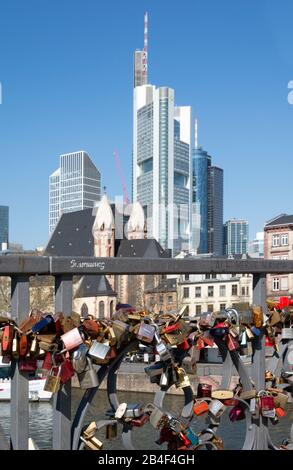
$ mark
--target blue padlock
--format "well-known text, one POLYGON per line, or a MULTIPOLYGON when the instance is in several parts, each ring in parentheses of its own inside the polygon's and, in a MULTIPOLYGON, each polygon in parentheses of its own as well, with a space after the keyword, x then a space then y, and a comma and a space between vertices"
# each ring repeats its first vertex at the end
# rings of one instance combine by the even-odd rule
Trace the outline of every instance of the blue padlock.
POLYGON ((191 442, 191 445, 197 445, 199 442, 198 436, 193 432, 191 428, 188 428, 186 432, 185 433, 186 438, 191 442))
POLYGON ((255 326, 251 327, 251 329, 252 333, 256 336, 260 336, 261 332, 261 330, 257 328, 255 326))
POLYGON ((31 328, 32 333, 36 333, 40 331, 52 322, 54 321, 53 317, 50 315, 49 315, 44 318, 43 318, 38 322, 31 328))

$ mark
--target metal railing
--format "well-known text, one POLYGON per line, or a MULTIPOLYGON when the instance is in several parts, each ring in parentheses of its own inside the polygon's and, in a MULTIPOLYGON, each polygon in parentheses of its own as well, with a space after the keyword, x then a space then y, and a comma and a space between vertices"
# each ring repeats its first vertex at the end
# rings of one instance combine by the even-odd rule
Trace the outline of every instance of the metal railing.
MULTIPOLYGON (((0 276, 9 276, 11 280, 11 307, 13 320, 19 323, 26 317, 29 311, 29 277, 35 275, 53 275, 55 279, 55 311, 62 311, 64 315, 70 315, 72 311, 72 279, 74 275, 93 274, 126 274, 253 274, 253 303, 266 308, 266 274, 277 274, 293 273, 293 260, 269 260, 249 259, 241 260, 219 259, 158 259, 126 258, 62 257, 45 257, 6 255, 0 255, 0 276)), ((11 425, 10 448, 15 449, 27 449, 29 434, 29 391, 27 374, 18 370, 18 362, 12 359, 11 408, 11 425)), ((54 397, 53 406, 53 449, 72 449, 72 425, 71 410, 71 382, 67 382, 54 397)), ((265 336, 262 336, 252 358, 252 379, 257 390, 265 389, 265 336)), ((260 420, 254 425, 254 436, 251 448, 267 449, 269 445, 267 434, 267 420, 260 420)), ((229 375, 232 371, 232 361, 224 360, 223 384, 229 381, 229 375)), ((0 435, 0 446, 5 447, 3 437, 0 435)), ((92 399, 89 392, 88 400, 92 399)))

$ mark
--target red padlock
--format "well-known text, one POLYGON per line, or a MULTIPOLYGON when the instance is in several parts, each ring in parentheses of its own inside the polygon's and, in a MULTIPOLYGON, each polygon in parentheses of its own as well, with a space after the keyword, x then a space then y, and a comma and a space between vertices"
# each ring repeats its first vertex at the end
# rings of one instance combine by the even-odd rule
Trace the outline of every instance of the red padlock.
POLYGON ((46 352, 44 360, 41 368, 45 370, 51 370, 52 366, 53 366, 52 357, 52 353, 48 352, 46 352))
POLYGON ((190 347, 189 343, 187 339, 185 339, 184 342, 177 345, 177 349, 182 350, 188 350, 190 347))
POLYGON ((149 421, 149 415, 147 414, 145 414, 140 417, 141 418, 134 419, 131 421, 131 425, 133 425, 135 427, 142 427, 145 423, 149 421))
POLYGON ((2 339, 1 344, 2 352, 2 356, 9 356, 12 352, 12 345, 14 334, 14 327, 10 325, 8 325, 4 327, 2 339))
POLYGON ((61 384, 63 384, 70 380, 74 375, 74 370, 71 362, 70 359, 65 359, 65 360, 61 365, 60 380, 61 384))
POLYGON ((37 369, 37 359, 35 358, 20 358, 19 361, 19 371, 26 372, 35 372, 37 369))

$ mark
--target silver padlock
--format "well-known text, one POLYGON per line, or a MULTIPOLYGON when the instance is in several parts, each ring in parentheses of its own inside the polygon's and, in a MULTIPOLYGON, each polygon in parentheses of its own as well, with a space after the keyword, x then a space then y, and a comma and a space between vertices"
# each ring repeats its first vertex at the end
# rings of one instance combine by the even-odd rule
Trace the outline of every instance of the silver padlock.
POLYGON ((281 339, 293 339, 293 330, 292 326, 289 328, 282 328, 281 339))
POLYGON ((106 343, 101 343, 94 340, 91 347, 88 353, 91 358, 96 359, 104 360, 109 352, 110 350, 110 345, 109 345, 106 343))
POLYGON ((171 359, 171 355, 167 347, 164 343, 165 342, 159 342, 156 346, 157 353, 159 354, 160 358, 162 361, 166 361, 170 359, 171 359))
POLYGON ((155 429, 159 429, 163 419, 166 416, 164 412, 153 404, 148 405, 152 407, 152 411, 150 415, 150 423, 155 429))
POLYGON ((161 375, 160 382, 160 386, 163 387, 167 386, 169 381, 169 375, 165 372, 164 371, 161 375))
POLYGON ((155 333, 156 329, 154 325, 152 325, 142 322, 144 323, 141 323, 137 336, 138 339, 147 343, 151 343, 153 340, 155 333))
POLYGON ((127 418, 136 418, 140 417, 143 413, 144 412, 142 406, 138 404, 127 404, 127 407, 124 416, 127 418))
POLYGON ((86 357, 87 364, 86 369, 82 372, 77 374, 78 379, 79 383, 81 389, 85 389, 97 387, 99 385, 99 381, 97 375, 97 374, 89 357, 86 357))
POLYGON ((78 373, 82 373, 86 369, 87 365, 87 356, 88 348, 83 342, 78 348, 78 349, 73 352, 72 359, 72 365, 74 370, 78 373))

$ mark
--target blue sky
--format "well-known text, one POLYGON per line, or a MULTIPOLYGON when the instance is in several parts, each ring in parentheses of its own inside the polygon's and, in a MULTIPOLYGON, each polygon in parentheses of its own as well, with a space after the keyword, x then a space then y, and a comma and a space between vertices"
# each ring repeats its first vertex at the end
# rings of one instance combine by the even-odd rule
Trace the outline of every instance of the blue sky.
POLYGON ((30 248, 46 244, 48 237, 48 175, 58 167, 58 154, 83 149, 89 153, 102 173, 103 181, 111 197, 122 192, 112 152, 118 148, 130 194, 132 131, 132 59, 134 49, 143 47, 143 12, 149 11, 149 81, 158 86, 169 86, 175 89, 176 105, 191 105, 200 125, 199 133, 201 145, 213 156, 213 163, 224 168, 224 217, 246 217, 250 224, 250 235, 261 229, 266 220, 282 212, 293 213, 292 180, 293 106, 288 103, 288 82, 293 79, 293 1, 250 0, 136 0, 2 0, 0 8, 0 80, 2 84, 3 101, 0 107, 0 204, 10 205, 10 239, 30 248))

